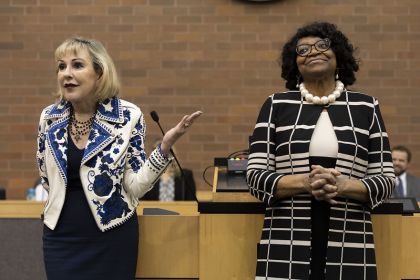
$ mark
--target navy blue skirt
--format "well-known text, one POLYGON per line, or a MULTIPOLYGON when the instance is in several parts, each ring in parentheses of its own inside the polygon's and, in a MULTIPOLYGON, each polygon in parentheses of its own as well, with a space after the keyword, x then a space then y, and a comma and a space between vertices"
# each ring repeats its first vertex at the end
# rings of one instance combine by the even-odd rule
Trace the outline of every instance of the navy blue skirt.
POLYGON ((136 213, 127 221, 123 224, 105 232, 100 231, 95 222, 85 196, 82 190, 78 189, 79 190, 67 191, 65 203, 55 230, 51 230, 44 225, 43 240, 43 245, 44 261, 48 280, 100 280, 131 280, 135 279, 137 260, 139 234, 138 229, 138 222, 136 213))

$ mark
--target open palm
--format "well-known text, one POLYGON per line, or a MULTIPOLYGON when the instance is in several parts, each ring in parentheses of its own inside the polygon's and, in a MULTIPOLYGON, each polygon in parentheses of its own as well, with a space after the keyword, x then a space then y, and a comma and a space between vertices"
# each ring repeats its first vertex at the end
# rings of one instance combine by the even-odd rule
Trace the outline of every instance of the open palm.
POLYGON ((169 154, 171 148, 180 137, 187 132, 187 131, 192 125, 197 118, 202 115, 202 111, 197 111, 189 115, 185 115, 178 124, 166 132, 164 136, 161 144, 161 148, 162 152, 166 155, 169 154))

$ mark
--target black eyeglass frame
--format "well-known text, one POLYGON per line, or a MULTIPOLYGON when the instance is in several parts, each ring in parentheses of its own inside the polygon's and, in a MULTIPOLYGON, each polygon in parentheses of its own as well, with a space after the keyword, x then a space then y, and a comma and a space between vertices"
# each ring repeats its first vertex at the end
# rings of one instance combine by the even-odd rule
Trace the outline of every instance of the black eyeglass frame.
POLYGON ((313 44, 301 44, 296 46, 295 50, 297 55, 303 57, 305 57, 308 56, 311 52, 314 46, 317 51, 322 53, 330 49, 331 47, 331 41, 329 38, 325 38, 317 41, 313 44), (299 55, 298 48, 301 46, 307 46, 309 47, 309 51, 305 54, 304 55, 300 54, 299 55), (317 44, 320 42, 328 42, 328 48, 320 50, 319 48, 318 50, 317 44))

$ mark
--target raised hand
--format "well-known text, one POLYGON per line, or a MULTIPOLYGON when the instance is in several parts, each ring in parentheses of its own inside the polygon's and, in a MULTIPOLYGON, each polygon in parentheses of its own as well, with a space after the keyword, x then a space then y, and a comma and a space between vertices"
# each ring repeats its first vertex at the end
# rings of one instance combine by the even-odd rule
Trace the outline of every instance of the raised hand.
POLYGON ((191 127, 194 122, 202 113, 201 111, 197 111, 189 115, 185 115, 177 125, 166 132, 163 138, 161 145, 161 149, 163 154, 167 155, 170 153, 170 149, 174 144, 182 135, 186 133, 189 128, 191 127))

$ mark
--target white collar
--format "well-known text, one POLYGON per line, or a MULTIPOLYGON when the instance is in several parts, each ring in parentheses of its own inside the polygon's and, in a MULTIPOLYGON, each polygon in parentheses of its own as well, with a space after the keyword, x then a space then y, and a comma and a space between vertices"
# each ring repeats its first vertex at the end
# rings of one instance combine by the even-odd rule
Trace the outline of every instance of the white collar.
POLYGON ((400 180, 404 182, 405 183, 407 179, 407 172, 403 172, 405 173, 400 174, 400 176, 398 176, 400 180))

